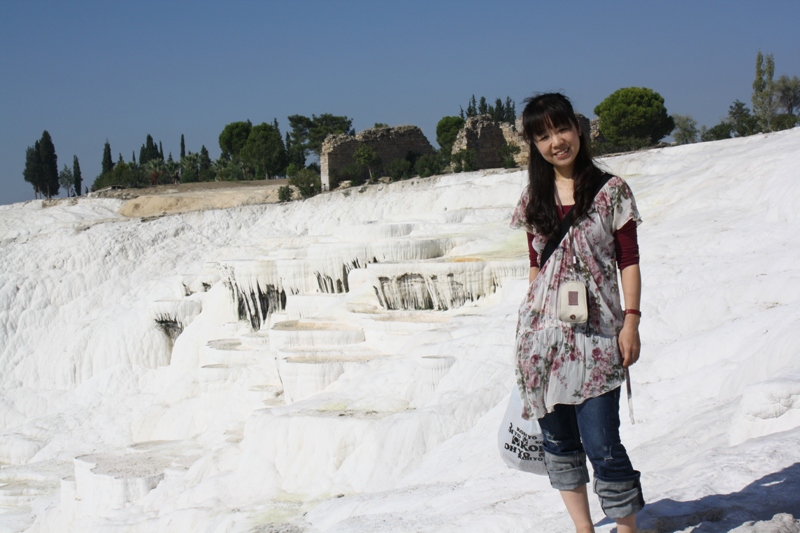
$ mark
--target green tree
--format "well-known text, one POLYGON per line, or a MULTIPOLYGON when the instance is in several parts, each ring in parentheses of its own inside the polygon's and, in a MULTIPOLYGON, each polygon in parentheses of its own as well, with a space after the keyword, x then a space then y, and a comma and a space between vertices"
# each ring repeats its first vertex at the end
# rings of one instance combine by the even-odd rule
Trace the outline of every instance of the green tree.
POLYGON ((199 154, 190 152, 183 157, 179 162, 181 169, 181 182, 184 183, 199 182, 200 169, 199 168, 200 158, 199 154))
POLYGON ((477 109, 478 113, 478 115, 484 115, 488 114, 488 110, 489 108, 485 97, 481 96, 477 109))
POLYGON ((445 116, 437 123, 436 132, 436 140, 440 148, 442 155, 449 161, 453 146, 460 130, 464 127, 465 120, 456 116, 445 116))
POLYGON ((180 147, 180 158, 182 159, 186 156, 185 143, 184 136, 185 135, 181 134, 180 147))
POLYGON ((163 161, 163 156, 159 146, 155 144, 152 136, 148 134, 145 142, 140 149, 139 162, 140 165, 145 165, 149 161, 155 159, 159 159, 163 161))
POLYGON ((49 132, 46 129, 43 133, 38 146, 38 155, 41 175, 40 192, 44 193, 48 198, 58 195, 60 185, 56 151, 49 132))
MULTIPOLYGON (((112 158, 110 146, 108 139, 105 143, 103 152, 101 168, 101 174, 109 173, 113 170, 114 164, 112 158)), ((141 156, 140 159, 141 162, 141 156)))
POLYGON ((502 163, 501 163, 504 168, 516 168, 518 165, 515 159, 515 155, 521 152, 520 146, 516 145, 504 144, 499 150, 499 154, 501 157, 502 163))
POLYGON ((171 181, 171 177, 166 177, 165 162, 160 159, 153 159, 148 161, 146 165, 140 166, 144 174, 145 181, 149 180, 149 184, 153 186, 160 184, 167 184, 171 181))
POLYGON ((765 57, 760 50, 757 55, 755 78, 753 84, 752 102, 753 106, 753 114, 762 131, 767 132, 772 131, 772 124, 775 114, 775 85, 773 80, 774 74, 774 59, 772 54, 769 54, 765 57))
POLYGON ((75 154, 73 157, 73 170, 72 168, 73 176, 73 187, 77 197, 82 195, 82 178, 81 171, 78 158, 75 154))
POLYGON ((293 196, 293 192, 292 188, 288 185, 283 185, 278 190, 278 197, 280 203, 291 201, 293 196))
POLYGON ((320 157, 322 144, 328 135, 341 134, 354 135, 355 133, 352 127, 352 119, 345 116, 336 116, 328 113, 318 116, 314 115, 310 118, 300 115, 293 115, 288 117, 291 130, 290 137, 293 146, 303 147, 304 155, 313 153, 320 157))
POLYGON ((37 140, 34 145, 26 148, 26 161, 23 173, 24 180, 30 183, 34 189, 35 196, 37 199, 42 192, 41 186, 43 181, 42 172, 39 157, 39 141, 37 140))
POLYGON ((387 171, 391 179, 394 181, 410 178, 413 174, 414 166, 408 159, 396 159, 387 164, 387 171))
POLYGON ((214 181, 216 177, 208 151, 204 145, 202 145, 199 155, 199 181, 214 181))
POLYGON ((239 153, 240 158, 245 165, 252 169, 256 177, 268 179, 284 172, 287 164, 286 150, 281 133, 274 124, 262 123, 252 128, 245 144, 239 153))
POLYGON ((221 157, 225 159, 230 160, 234 157, 238 156, 240 152, 247 142, 249 136, 252 129, 252 123, 248 120, 243 122, 232 122, 225 126, 219 137, 219 145, 221 149, 221 157))
POLYGON ((691 116, 675 114, 673 117, 675 125, 675 129, 673 132, 673 137, 677 145, 689 144, 697 142, 698 136, 697 123, 691 116))
POLYGON ((728 117, 728 121, 731 126, 732 133, 737 137, 749 136, 758 133, 759 126, 757 118, 751 114, 750 110, 742 101, 736 100, 729 108, 728 117))
POLYGON ((366 144, 359 144, 354 153, 353 157, 356 163, 367 168, 369 174, 369 178, 371 182, 374 180, 373 169, 377 172, 381 164, 381 161, 374 149, 366 144))
POLYGON ((217 181, 241 181, 246 179, 246 175, 244 166, 237 156, 230 160, 221 157, 212 163, 212 168, 215 173, 217 181))
POLYGON ((65 189, 67 196, 74 196, 74 177, 72 169, 64 163, 63 169, 59 173, 59 183, 61 187, 65 189))
POLYGON ((423 178, 441 174, 444 170, 446 163, 442 153, 437 151, 433 153, 420 156, 416 161, 414 167, 417 174, 423 178))
POLYGON ((331 190, 335 189, 341 182, 349 181, 351 186, 355 186, 363 184, 365 182, 369 175, 365 167, 354 162, 339 169, 334 173, 331 185, 331 190))
POLYGON ((387 128, 389 127, 389 125, 385 123, 376 122, 373 127, 374 129, 387 128))
POLYGON ((707 129, 703 126, 700 132, 700 140, 703 142, 713 141, 727 139, 731 138, 733 129, 730 123, 726 121, 723 121, 709 129, 707 129))
POLYGON ((504 121, 510 124, 514 125, 516 122, 516 117, 515 104, 513 100, 507 96, 505 104, 505 114, 504 121))
POLYGON ((297 169, 304 168, 306 161, 306 151, 302 144, 294 142, 289 132, 285 132, 284 142, 286 149, 288 166, 293 166, 297 169))
POLYGON ((783 74, 775 83, 775 97, 779 108, 783 110, 785 114, 795 115, 795 110, 800 107, 800 79, 796 76, 790 78, 783 74))
POLYGON ((656 92, 648 88, 629 87, 620 89, 610 95, 594 109, 594 113, 599 117, 600 129, 605 137, 614 145, 632 147, 655 144, 674 129, 674 121, 667 113, 663 97, 656 92))
POLYGON ((476 101, 474 94, 473 94, 468 104, 466 113, 467 117, 470 117, 477 116, 478 113, 476 101))
POLYGON ((494 122, 503 122, 505 118, 505 107, 503 101, 498 97, 495 102, 494 106, 489 106, 488 112, 494 122))
POLYGON ((473 150, 465 149, 457 152, 452 156, 453 168, 455 173, 466 172, 476 170, 477 153, 473 150))
POLYGON ((319 174, 308 168, 305 168, 298 171, 297 174, 289 179, 289 184, 297 188, 302 198, 306 199, 316 195, 321 191, 321 179, 319 174))

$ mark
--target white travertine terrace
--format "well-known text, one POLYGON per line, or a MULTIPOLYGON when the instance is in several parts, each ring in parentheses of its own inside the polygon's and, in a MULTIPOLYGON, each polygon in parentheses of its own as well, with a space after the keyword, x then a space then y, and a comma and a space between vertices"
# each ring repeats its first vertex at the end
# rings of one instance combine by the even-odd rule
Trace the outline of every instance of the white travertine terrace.
MULTIPOLYGON (((39 533, 217 531, 308 533, 377 532, 459 533, 561 531, 567 527, 560 497, 545 478, 509 471, 497 456, 495 438, 514 380, 514 341, 518 307, 529 285, 525 233, 507 228, 525 179, 524 171, 492 171, 410 180, 324 194, 305 201, 205 211, 137 220, 117 215, 120 202, 88 198, 44 208, 39 201, 0 207, 0 530, 39 533)), ((800 179, 800 128, 784 132, 630 154, 602 161, 631 184, 644 220, 639 232, 643 279, 642 359, 631 369, 636 426, 623 417, 623 439, 642 475, 648 505, 638 519, 642 530, 714 528, 754 533, 756 520, 775 528, 795 526, 796 494, 800 493, 800 337, 800 179)), ((612 530, 592 503, 598 533, 612 530)))

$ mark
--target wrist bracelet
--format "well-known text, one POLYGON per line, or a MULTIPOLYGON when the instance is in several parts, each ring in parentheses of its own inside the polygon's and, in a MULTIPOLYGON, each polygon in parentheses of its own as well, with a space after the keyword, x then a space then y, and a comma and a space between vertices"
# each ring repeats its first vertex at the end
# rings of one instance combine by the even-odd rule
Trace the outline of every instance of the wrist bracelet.
POLYGON ((636 315, 640 317, 642 316, 641 311, 634 309, 625 309, 623 313, 623 317, 624 317, 630 314, 636 315))

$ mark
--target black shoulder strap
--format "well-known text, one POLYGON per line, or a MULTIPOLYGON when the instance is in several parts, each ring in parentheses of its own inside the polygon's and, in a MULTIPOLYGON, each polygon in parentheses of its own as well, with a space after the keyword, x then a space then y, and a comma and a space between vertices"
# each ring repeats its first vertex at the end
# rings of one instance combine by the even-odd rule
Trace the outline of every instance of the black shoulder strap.
MULTIPOLYGON (((540 257, 539 263, 542 267, 559 245, 568 232, 574 221, 574 209, 567 214, 561 222, 556 233, 548 240, 540 257)), ((607 182, 611 179, 612 175, 604 172, 594 193, 593 197, 594 199, 607 182)))

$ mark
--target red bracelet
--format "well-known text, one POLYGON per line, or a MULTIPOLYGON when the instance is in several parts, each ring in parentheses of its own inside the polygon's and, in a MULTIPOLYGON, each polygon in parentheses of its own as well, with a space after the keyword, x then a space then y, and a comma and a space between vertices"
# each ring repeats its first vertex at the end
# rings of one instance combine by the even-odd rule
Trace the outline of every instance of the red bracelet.
POLYGON ((634 309, 625 309, 623 313, 623 317, 628 316, 626 315, 631 314, 636 315, 640 317, 642 316, 641 311, 634 309))

